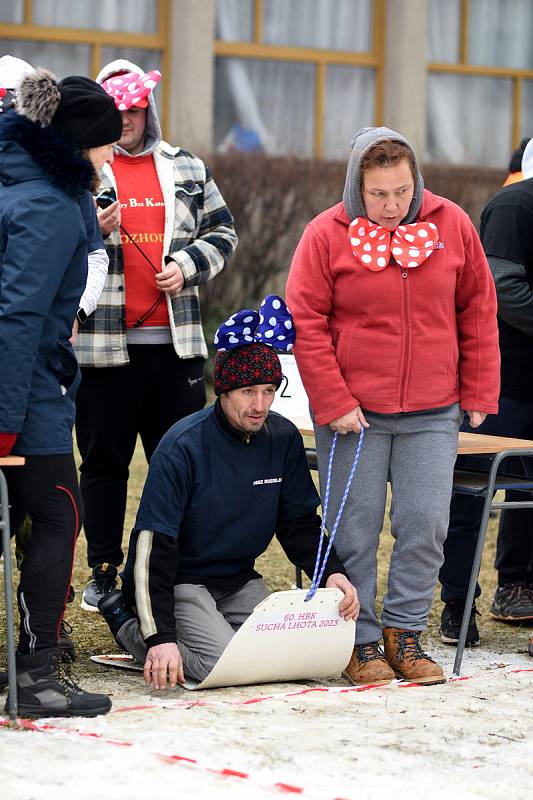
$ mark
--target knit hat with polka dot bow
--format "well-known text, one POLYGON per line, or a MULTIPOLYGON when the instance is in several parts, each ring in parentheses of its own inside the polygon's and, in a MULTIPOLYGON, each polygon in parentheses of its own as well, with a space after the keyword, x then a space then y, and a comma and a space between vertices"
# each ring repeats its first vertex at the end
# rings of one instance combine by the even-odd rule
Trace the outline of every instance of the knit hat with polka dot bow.
POLYGON ((216 396, 234 389, 260 384, 274 384, 279 387, 282 380, 281 364, 273 348, 287 352, 293 349, 295 332, 291 315, 284 301, 276 295, 269 295, 263 301, 258 312, 248 309, 237 312, 219 327, 214 338, 214 342, 218 349, 215 360, 214 373, 214 388, 216 396))
POLYGON ((156 69, 142 75, 138 75, 133 72, 120 73, 116 73, 104 81, 103 80, 102 86, 107 93, 114 99, 116 106, 119 111, 125 111, 135 107, 140 108, 148 108, 148 96, 161 79, 161 73, 156 69))

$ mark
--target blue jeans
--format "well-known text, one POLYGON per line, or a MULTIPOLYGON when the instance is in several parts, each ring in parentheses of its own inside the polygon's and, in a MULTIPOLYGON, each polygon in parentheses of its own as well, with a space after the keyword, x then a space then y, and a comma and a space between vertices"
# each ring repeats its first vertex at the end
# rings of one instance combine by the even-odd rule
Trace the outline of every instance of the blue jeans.
MULTIPOLYGON (((457 493, 452 496, 448 534, 444 544, 444 562, 438 575, 442 586, 441 598, 444 602, 465 600, 474 556, 483 507, 483 499, 457 493)), ((502 586, 513 581, 533 582, 533 509, 519 509, 510 511, 502 511, 499 527, 495 565, 498 571, 498 585, 502 586)), ((498 415, 489 415, 483 424, 474 430, 465 421, 461 427, 462 431, 529 439, 533 439, 533 401, 500 396, 498 415)), ((533 476, 533 458, 509 460, 503 464, 505 471, 517 475, 533 476)), ((490 460, 461 456, 457 460, 457 466, 466 469, 488 469, 490 460)), ((506 501, 525 500, 524 492, 507 491, 506 501)), ((477 584, 475 597, 482 592, 477 584)))

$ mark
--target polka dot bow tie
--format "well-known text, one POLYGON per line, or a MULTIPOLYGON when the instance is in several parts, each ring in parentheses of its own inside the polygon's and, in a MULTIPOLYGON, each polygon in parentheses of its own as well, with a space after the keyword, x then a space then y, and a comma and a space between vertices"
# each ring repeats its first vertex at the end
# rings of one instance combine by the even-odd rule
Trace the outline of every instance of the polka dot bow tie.
POLYGON ((364 218, 360 217, 353 220, 350 225, 348 235, 353 254, 363 267, 371 271, 381 271, 388 265, 392 254, 398 265, 405 269, 420 266, 431 254, 435 248, 438 235, 437 227, 432 223, 416 223, 401 225, 395 230, 391 231, 364 218))
POLYGON ((283 299, 275 295, 268 295, 262 302, 258 312, 254 310, 244 309, 234 314, 219 327, 214 338, 214 343, 219 351, 230 350, 240 346, 260 342, 279 350, 288 351, 292 350, 295 339, 295 332, 292 317, 283 299))
POLYGON ((159 70, 154 70, 140 76, 132 72, 113 76, 102 83, 102 86, 108 94, 114 99, 116 107, 120 111, 126 111, 136 106, 145 108, 147 104, 145 99, 149 94, 157 85, 161 78, 161 74, 159 70))

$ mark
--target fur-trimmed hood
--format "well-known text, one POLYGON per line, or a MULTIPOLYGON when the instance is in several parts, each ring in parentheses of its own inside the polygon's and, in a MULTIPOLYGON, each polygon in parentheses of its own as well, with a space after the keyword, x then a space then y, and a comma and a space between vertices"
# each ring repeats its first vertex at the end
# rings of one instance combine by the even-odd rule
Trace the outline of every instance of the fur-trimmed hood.
POLYGON ((75 199, 79 198, 84 191, 90 189, 95 175, 92 164, 64 138, 50 128, 42 127, 15 112, 10 112, 0 117, 0 182, 5 185, 12 185, 20 182, 42 178, 46 179, 75 199))

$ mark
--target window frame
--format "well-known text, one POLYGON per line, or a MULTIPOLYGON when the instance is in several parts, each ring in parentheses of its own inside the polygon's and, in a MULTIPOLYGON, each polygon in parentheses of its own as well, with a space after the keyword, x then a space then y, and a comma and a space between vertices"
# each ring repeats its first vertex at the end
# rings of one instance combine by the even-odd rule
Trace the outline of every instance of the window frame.
POLYGON ((445 74, 511 79, 512 85, 511 145, 514 149, 518 146, 522 138, 521 126, 522 122, 522 115, 523 85, 524 81, 533 81, 533 69, 521 69, 517 68, 469 64, 468 59, 469 21, 470 17, 470 0, 460 0, 459 51, 459 59, 457 63, 428 62, 427 67, 428 73, 445 74))
POLYGON ((225 41, 215 37, 213 54, 217 57, 306 63, 315 66, 314 101, 314 122, 313 143, 314 157, 321 160, 324 156, 326 73, 328 66, 337 65, 360 67, 373 69, 375 73, 375 114, 374 125, 383 125, 384 89, 385 10, 385 0, 372 0, 373 12, 372 17, 371 50, 364 52, 338 51, 299 46, 266 44, 262 42, 263 24, 263 0, 253 0, 253 14, 252 41, 243 42, 235 41, 225 41))
MULTIPOLYGON (((161 70, 163 75, 170 75, 170 0, 157 0, 157 31, 153 33, 124 33, 117 31, 106 31, 95 29, 36 25, 33 21, 33 0, 24 0, 23 23, 1 23, 1 37, 5 39, 37 41, 60 44, 83 44, 89 46, 90 56, 90 74, 95 79, 102 66, 102 48, 106 46, 129 47, 150 50, 160 50, 162 54, 161 70)), ((169 117, 170 81, 164 79, 161 83, 161 121, 163 129, 169 117)))

